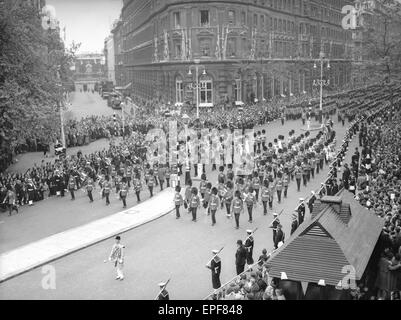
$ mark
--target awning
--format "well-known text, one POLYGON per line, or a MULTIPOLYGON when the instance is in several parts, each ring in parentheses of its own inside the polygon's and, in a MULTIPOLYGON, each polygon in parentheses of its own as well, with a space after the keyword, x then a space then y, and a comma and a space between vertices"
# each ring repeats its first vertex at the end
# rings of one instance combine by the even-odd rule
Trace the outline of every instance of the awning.
POLYGON ((115 90, 126 90, 133 84, 131 83, 127 84, 126 86, 122 87, 115 87, 115 90))

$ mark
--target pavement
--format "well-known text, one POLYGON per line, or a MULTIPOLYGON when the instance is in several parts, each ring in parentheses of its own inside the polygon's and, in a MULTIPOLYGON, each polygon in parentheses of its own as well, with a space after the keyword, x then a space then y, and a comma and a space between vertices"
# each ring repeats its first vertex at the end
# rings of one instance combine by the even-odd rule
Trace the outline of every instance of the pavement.
POLYGON ((39 266, 109 238, 149 222, 162 216, 174 209, 174 205, 172 200, 174 195, 174 190, 170 188, 161 192, 153 198, 140 204, 134 208, 131 208, 110 216, 76 228, 62 232, 0 255, 0 282, 4 281, 15 276, 39 266))
MULTIPOLYGON (((258 257, 264 247, 268 250, 273 250, 272 231, 268 226, 273 218, 271 211, 266 217, 262 213, 261 204, 257 205, 253 224, 246 222, 248 217, 242 216, 239 230, 234 230, 234 221, 227 219, 221 210, 217 215, 217 225, 212 228, 210 219, 202 209, 199 213, 198 223, 194 223, 186 213, 182 213, 182 219, 176 220, 174 214, 170 213, 158 219, 122 234, 122 241, 126 248, 125 281, 114 281, 114 272, 111 266, 103 263, 110 251, 113 241, 103 241, 50 263, 56 270, 56 287, 53 291, 42 288, 44 269, 37 268, 2 283, 0 287, 0 299, 149 299, 153 299, 158 290, 157 283, 172 277, 168 288, 171 299, 201 299, 211 292, 210 271, 204 267, 211 256, 211 249, 225 247, 221 254, 223 265, 221 279, 223 283, 231 279, 235 274, 234 258, 236 247, 236 240, 246 238, 246 229, 259 227, 255 237, 254 259, 258 257)), ((296 206, 300 197, 308 197, 311 190, 317 190, 326 178, 329 168, 325 166, 324 170, 297 193, 294 181, 289 186, 289 198, 279 204, 275 201, 273 210, 278 212, 284 209, 284 213, 280 218, 288 238, 290 232, 291 214, 296 206)), ((267 126, 269 133, 276 137, 281 134, 287 136, 289 131, 294 128, 298 134, 302 128, 300 122, 289 121, 283 126, 277 122, 267 126)), ((334 123, 338 141, 342 141, 346 128, 334 123)), ((38 213, 38 227, 54 224, 54 219, 43 220, 38 213)), ((210 181, 215 182, 217 173, 207 175, 210 181)), ((14 228, 17 237, 25 238, 26 234, 18 234, 18 228, 14 228)), ((2 228, 6 229, 7 219, 5 224, 0 224, 0 234, 2 238, 2 228)), ((75 207, 70 207, 71 214, 75 209, 76 202, 69 202, 75 207)), ((9 241, 8 237, 0 240, 1 244, 9 241)), ((89 213, 93 210, 88 204, 86 208, 89 213)), ((48 205, 44 202, 37 206, 48 205)), ((20 217, 29 214, 29 210, 20 217)), ((28 224, 24 230, 29 231, 28 224)))

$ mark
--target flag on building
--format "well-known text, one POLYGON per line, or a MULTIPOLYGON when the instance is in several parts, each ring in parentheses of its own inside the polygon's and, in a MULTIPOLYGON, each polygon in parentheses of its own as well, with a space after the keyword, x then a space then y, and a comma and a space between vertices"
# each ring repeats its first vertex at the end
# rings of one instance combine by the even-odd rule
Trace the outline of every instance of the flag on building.
POLYGON ((184 29, 182 29, 181 32, 182 41, 181 48, 182 46, 181 53, 181 60, 186 60, 187 53, 186 52, 186 42, 184 29))
POLYGON ((168 34, 167 30, 164 30, 164 60, 167 61, 169 60, 169 47, 168 38, 168 34))
POLYGON ((216 58, 220 60, 221 58, 221 51, 220 40, 221 42, 220 35, 220 30, 218 25, 217 27, 217 38, 216 49, 216 53, 215 51, 216 58))

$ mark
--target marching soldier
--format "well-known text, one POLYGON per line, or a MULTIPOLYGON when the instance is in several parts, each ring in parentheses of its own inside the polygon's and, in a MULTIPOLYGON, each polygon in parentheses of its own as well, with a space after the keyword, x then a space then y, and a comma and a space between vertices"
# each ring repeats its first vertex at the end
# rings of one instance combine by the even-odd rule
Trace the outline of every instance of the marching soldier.
POLYGON ((258 202, 259 198, 260 182, 260 178, 259 180, 258 173, 256 172, 254 172, 252 180, 252 184, 254 191, 255 189, 255 194, 256 202, 258 202))
POLYGON ((157 298, 157 300, 169 300, 169 294, 167 290, 165 289, 166 285, 166 283, 162 282, 160 283, 159 284, 160 290, 161 290, 157 298))
POLYGON ((14 209, 17 213, 18 215, 18 207, 16 204, 16 195, 11 186, 7 186, 7 193, 6 197, 2 203, 7 202, 9 212, 9 216, 13 215, 12 214, 12 212, 14 209))
POLYGON ((107 176, 104 183, 103 184, 103 197, 107 198, 106 199, 106 204, 107 206, 110 205, 110 201, 109 198, 111 190, 111 184, 109 180, 111 179, 107 176))
POLYGON ((212 278, 212 283, 213 289, 218 290, 221 286, 220 278, 221 268, 221 258, 218 256, 219 250, 212 250, 212 254, 214 255, 213 259, 205 266, 211 270, 212 278))
POLYGON ((140 178, 141 177, 137 174, 135 177, 133 181, 133 185, 134 189, 137 199, 137 203, 141 202, 140 196, 140 192, 142 189, 142 184, 140 178))
POLYGON ((109 258, 109 261, 113 262, 116 269, 117 275, 116 280, 123 280, 124 278, 123 270, 124 260, 124 250, 125 246, 124 246, 120 243, 121 239, 121 237, 116 235, 115 239, 116 241, 112 248, 109 258))
POLYGON ((283 187, 283 180, 282 173, 280 172, 278 172, 277 177, 276 191, 277 193, 278 201, 279 205, 281 202, 281 198, 283 187))
POLYGON ((195 187, 193 187, 191 191, 190 208, 191 213, 192 211, 192 221, 195 222, 197 221, 197 210, 200 206, 200 199, 198 195, 198 189, 195 187))
POLYGON ((181 188, 180 186, 176 186, 175 191, 174 201, 176 212, 176 219, 179 219, 180 217, 180 208, 183 203, 183 198, 180 192, 181 192, 181 188))
POLYGON ((253 188, 251 187, 249 187, 248 192, 245 197, 245 202, 247 207, 249 218, 248 222, 252 223, 253 221, 252 214, 254 205, 256 205, 256 198, 253 192, 253 188))
MULTIPOLYGON (((294 213, 292 216, 291 231, 291 235, 295 232, 298 227, 298 219, 297 221, 298 216, 297 213, 294 213)), ((296 210, 295 210, 296 212, 298 211, 296 210)))
POLYGON ((239 229, 239 221, 240 215, 243 211, 243 202, 241 198, 241 193, 237 190, 235 193, 235 197, 231 204, 232 208, 231 210, 234 214, 236 225, 236 229, 239 229))
POLYGON ((126 182, 125 178, 122 179, 122 184, 120 192, 120 199, 122 200, 123 204, 123 208, 126 208, 126 201, 128 193, 128 184, 126 182))
POLYGON ((147 183, 147 184, 150 194, 151 199, 153 196, 153 189, 155 182, 154 172, 155 171, 151 170, 149 172, 147 183))
POLYGON ((263 186, 261 190, 261 198, 263 206, 263 211, 264 215, 267 215, 267 203, 269 200, 269 184, 268 180, 264 180, 264 182, 263 186))
POLYGON ((248 235, 245 241, 244 248, 245 246, 246 252, 246 259, 248 266, 250 266, 254 263, 253 256, 254 240, 253 236, 253 232, 252 230, 248 230, 246 231, 248 235))
POLYGON ((69 179, 68 188, 70 192, 71 196, 71 200, 75 200, 75 193, 74 193, 76 185, 75 180, 75 178, 71 175, 69 179))
POLYGON ((87 194, 88 196, 91 204, 93 201, 93 197, 92 193, 93 189, 93 180, 90 178, 89 177, 86 187, 87 194))
POLYGON ((302 175, 302 171, 300 167, 298 165, 295 169, 294 174, 295 172, 295 177, 297 185, 297 191, 300 192, 300 188, 302 175))
POLYGON ((216 219, 215 216, 216 212, 220 205, 220 199, 218 195, 218 189, 214 187, 211 191, 211 195, 209 200, 208 209, 210 211, 212 220, 212 225, 213 227, 216 223, 216 219))
POLYGON ((288 173, 284 173, 283 178, 283 182, 284 194, 284 198, 287 198, 287 194, 290 180, 289 174, 288 173))

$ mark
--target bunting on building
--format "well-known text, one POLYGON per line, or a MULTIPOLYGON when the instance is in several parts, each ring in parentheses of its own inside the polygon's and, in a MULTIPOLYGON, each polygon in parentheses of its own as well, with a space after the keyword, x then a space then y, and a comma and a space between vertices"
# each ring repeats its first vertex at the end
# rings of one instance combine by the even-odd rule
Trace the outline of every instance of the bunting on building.
POLYGON ((181 60, 186 60, 187 58, 186 47, 186 43, 185 32, 183 28, 181 31, 182 42, 181 47, 182 47, 181 54, 181 60))
POLYGON ((223 56, 223 60, 226 60, 227 45, 228 37, 229 29, 228 31, 228 26, 223 26, 222 34, 223 38, 223 56))
POLYGON ((157 34, 154 39, 154 56, 153 58, 154 62, 158 62, 158 41, 157 34))
POLYGON ((221 48, 220 41, 221 41, 220 34, 220 30, 218 25, 217 27, 217 36, 216 51, 215 53, 216 59, 221 60, 221 48))
POLYGON ((256 28, 252 30, 251 41, 251 47, 250 56, 250 60, 254 60, 255 59, 256 51, 256 28))
POLYGON ((190 60, 192 55, 192 48, 191 35, 189 30, 187 28, 186 33, 187 33, 186 40, 187 44, 186 48, 187 46, 187 52, 186 50, 187 56, 187 60, 190 60))
POLYGON ((164 30, 164 61, 168 61, 169 59, 169 47, 168 38, 168 34, 167 30, 164 30))

